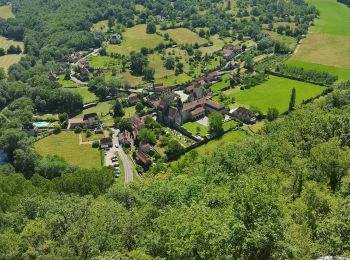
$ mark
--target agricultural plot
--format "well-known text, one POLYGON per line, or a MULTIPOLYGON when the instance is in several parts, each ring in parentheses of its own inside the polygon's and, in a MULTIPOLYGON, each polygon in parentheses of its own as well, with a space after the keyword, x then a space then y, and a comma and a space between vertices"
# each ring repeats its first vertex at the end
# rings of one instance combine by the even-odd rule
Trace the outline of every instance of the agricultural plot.
POLYGON ((5 6, 0 6, 0 18, 6 19, 10 18, 14 18, 15 16, 12 11, 11 5, 3 5, 5 6))
POLYGON ((337 75, 342 78, 347 78, 347 72, 342 69, 350 69, 350 8, 344 5, 339 3, 335 0, 308 0, 308 4, 315 6, 320 12, 320 19, 315 21, 315 26, 310 29, 310 32, 300 47, 292 57, 292 61, 298 61, 312 64, 303 64, 307 67, 312 67, 316 68, 316 64, 322 65, 316 69, 323 69, 327 72, 337 75))
POLYGON ((44 138, 35 143, 35 148, 41 155, 45 156, 52 155, 56 155, 61 157, 65 159, 67 163, 84 168, 101 168, 101 162, 100 153, 98 149, 93 149, 90 144, 82 145, 79 144, 79 135, 72 132, 62 132, 62 133, 44 138))
POLYGON ((236 99, 236 103, 232 106, 236 107, 240 105, 248 107, 255 107, 259 109, 264 113, 267 113, 268 108, 277 108, 281 114, 282 113, 288 110, 288 107, 292 90, 294 87, 296 90, 296 103, 297 105, 301 104, 303 100, 306 100, 312 98, 321 94, 324 89, 324 87, 303 82, 277 77, 271 76, 267 81, 250 89, 237 91, 236 89, 227 91, 226 90, 225 94, 232 96, 236 99))
POLYGON ((161 43, 165 43, 165 41, 162 37, 157 34, 146 34, 146 24, 139 24, 134 27, 126 29, 126 31, 122 34, 123 38, 121 45, 107 45, 107 52, 112 53, 117 53, 121 54, 128 55, 133 51, 139 52, 142 47, 151 48, 155 48, 161 43))
POLYGON ((207 42, 207 40, 203 38, 202 38, 196 33, 189 30, 185 28, 178 28, 174 29, 170 29, 163 31, 160 32, 163 34, 168 33, 171 39, 173 39, 178 45, 189 44, 193 44, 197 43, 201 45, 207 42))

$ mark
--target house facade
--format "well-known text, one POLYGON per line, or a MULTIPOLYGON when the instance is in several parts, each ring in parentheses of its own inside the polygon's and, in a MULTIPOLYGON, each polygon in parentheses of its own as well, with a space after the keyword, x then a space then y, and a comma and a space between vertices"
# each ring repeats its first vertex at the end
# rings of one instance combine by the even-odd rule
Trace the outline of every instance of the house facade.
POLYGON ((239 108, 232 109, 229 113, 231 116, 246 124, 255 124, 257 119, 256 118, 255 114, 249 110, 243 107, 237 107, 239 108))

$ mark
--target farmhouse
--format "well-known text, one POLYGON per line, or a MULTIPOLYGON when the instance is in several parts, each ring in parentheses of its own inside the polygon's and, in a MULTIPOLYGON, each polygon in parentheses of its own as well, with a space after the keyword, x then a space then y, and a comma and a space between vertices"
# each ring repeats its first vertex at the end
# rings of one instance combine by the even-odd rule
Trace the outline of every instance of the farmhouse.
POLYGON ((222 49, 221 53, 223 57, 226 61, 230 61, 232 59, 236 56, 242 53, 243 51, 242 47, 239 45, 233 45, 231 44, 227 46, 222 49))
POLYGON ((89 113, 91 114, 86 114, 82 117, 84 118, 77 118, 69 119, 68 121, 68 125, 67 129, 74 129, 79 126, 79 127, 83 127, 86 126, 90 128, 92 128, 100 125, 101 122, 97 114, 98 113, 89 113))
POLYGON ((107 137, 105 138, 101 138, 100 141, 100 147, 101 149, 108 148, 112 147, 113 145, 113 139, 111 137, 107 137))
POLYGON ((125 130, 126 131, 121 132, 118 136, 119 143, 123 146, 125 147, 129 147, 133 144, 133 140, 132 135, 130 132, 125 130))
POLYGON ((243 107, 240 107, 233 109, 228 113, 232 116, 242 122, 246 124, 252 124, 256 123, 256 118, 254 113, 247 109, 243 107))
POLYGON ((135 155, 136 162, 141 165, 145 167, 148 167, 152 162, 151 157, 147 154, 141 151, 137 151, 135 155))

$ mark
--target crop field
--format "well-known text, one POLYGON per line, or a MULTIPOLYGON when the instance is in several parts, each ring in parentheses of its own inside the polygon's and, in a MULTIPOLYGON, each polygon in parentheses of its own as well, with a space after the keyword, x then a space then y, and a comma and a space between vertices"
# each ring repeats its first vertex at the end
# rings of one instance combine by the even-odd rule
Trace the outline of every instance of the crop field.
POLYGON ((67 163, 84 168, 101 168, 100 157, 100 153, 98 149, 94 149, 89 145, 79 145, 79 135, 72 132, 62 132, 62 133, 44 138, 35 143, 35 148, 40 154, 44 156, 51 155, 56 155, 61 157, 65 159, 67 163))
POLYGON ((302 101, 316 96, 322 93, 324 87, 303 82, 291 80, 283 78, 271 76, 268 80, 261 84, 246 90, 241 90, 237 91, 236 89, 224 92, 228 95, 235 97, 236 103, 232 106, 236 107, 240 105, 248 107, 255 107, 259 109, 264 113, 267 113, 268 108, 277 108, 281 114, 282 113, 288 110, 288 107, 292 90, 294 87, 296 90, 296 104, 298 105, 302 103, 302 101))
POLYGON ((89 87, 79 87, 77 88, 67 88, 72 92, 77 93, 81 95, 83 99, 83 103, 85 104, 93 102, 97 100, 98 99, 95 94, 89 91, 88 88, 89 87))
POLYGON ((313 63, 310 65, 306 65, 306 67, 317 67, 313 64, 325 65, 326 67, 319 66, 318 69, 325 69, 325 71, 335 74, 342 78, 347 78, 346 71, 341 69, 350 69, 350 9, 344 5, 339 3, 335 0, 308 0, 307 2, 311 5, 315 6, 320 12, 320 19, 315 20, 315 26, 310 29, 310 32, 307 37, 303 41, 297 52, 293 55, 292 59, 306 63, 313 63))
POLYGON ((10 18, 14 18, 15 16, 12 11, 11 6, 12 5, 3 5, 5 6, 0 6, 0 18, 6 19, 10 18))
POLYGON ((133 51, 140 51, 142 47, 151 48, 155 48, 161 43, 166 41, 160 36, 156 34, 146 34, 146 24, 139 24, 134 27, 126 29, 126 30, 123 34, 123 39, 121 45, 111 45, 111 44, 107 46, 107 52, 112 53, 117 53, 121 54, 128 55, 133 51))
POLYGON ((22 54, 16 55, 18 54, 12 54, 10 55, 1 56, 0 59, 0 68, 4 68, 5 72, 7 72, 8 68, 12 65, 18 63, 20 60, 24 55, 22 54))
POLYGON ((196 33, 189 30, 185 28, 178 28, 174 29, 170 29, 163 31, 161 31, 162 34, 167 33, 169 34, 170 38, 174 40, 178 45, 189 44, 193 44, 197 43, 201 45, 202 44, 206 43, 207 41, 206 39, 202 38, 196 33))

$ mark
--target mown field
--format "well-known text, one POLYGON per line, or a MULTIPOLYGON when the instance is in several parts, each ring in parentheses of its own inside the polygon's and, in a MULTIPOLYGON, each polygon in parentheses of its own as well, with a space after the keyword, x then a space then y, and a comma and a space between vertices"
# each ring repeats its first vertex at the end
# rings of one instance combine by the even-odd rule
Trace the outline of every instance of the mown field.
POLYGON ((197 43, 201 45, 207 42, 207 40, 203 38, 200 37, 197 33, 193 32, 188 29, 184 28, 177 28, 175 29, 170 29, 163 31, 159 31, 163 34, 168 33, 171 39, 173 39, 178 45, 189 44, 193 44, 197 43))
POLYGON ((12 45, 15 46, 20 46, 23 51, 24 48, 24 46, 23 42, 11 40, 5 37, 1 36, 0 37, 0 48, 2 48, 6 50, 12 45))
POLYGON ((277 108, 281 114, 282 113, 288 110, 289 103, 292 90, 294 87, 296 90, 296 104, 301 104, 303 100, 306 100, 321 94, 324 89, 324 87, 303 82, 291 80, 283 78, 271 76, 268 80, 261 84, 246 90, 240 90, 234 89, 223 92, 229 96, 235 97, 236 102, 232 107, 242 106, 251 107, 255 107, 259 109, 264 113, 267 113, 268 108, 277 108))
POLYGON ((303 62, 303 64, 294 63, 296 65, 314 69, 326 71, 339 76, 340 78, 345 79, 349 78, 348 73, 348 69, 350 69, 350 8, 344 5, 339 3, 335 0, 308 0, 307 2, 311 5, 315 6, 320 12, 320 19, 315 20, 315 25, 311 28, 309 33, 293 56, 291 60, 296 61, 303 62))
POLYGON ((10 55, 1 56, 0 59, 0 67, 3 68, 4 68, 5 72, 7 71, 10 66, 19 62, 20 60, 24 55, 22 54, 17 55, 15 54, 12 54, 10 55))
POLYGON ((11 6, 12 5, 3 5, 5 6, 0 6, 0 17, 6 19, 10 18, 14 18, 15 16, 12 11, 11 6))
POLYGON ((119 45, 107 45, 107 52, 112 53, 117 53, 121 54, 128 55, 133 51, 140 51, 142 47, 151 48, 155 48, 161 43, 166 41, 160 36, 156 34, 146 34, 146 24, 140 24, 130 28, 126 29, 126 30, 123 34, 123 42, 119 45))
POLYGON ((61 157, 65 159, 67 163, 84 168, 101 168, 101 160, 100 153, 98 149, 94 149, 89 145, 79 145, 79 135, 72 132, 62 132, 62 133, 44 138, 35 143, 35 148, 40 154, 44 156, 51 155, 56 155, 61 157))

